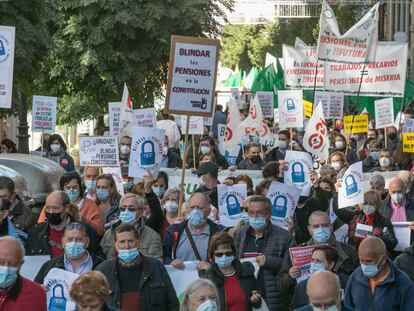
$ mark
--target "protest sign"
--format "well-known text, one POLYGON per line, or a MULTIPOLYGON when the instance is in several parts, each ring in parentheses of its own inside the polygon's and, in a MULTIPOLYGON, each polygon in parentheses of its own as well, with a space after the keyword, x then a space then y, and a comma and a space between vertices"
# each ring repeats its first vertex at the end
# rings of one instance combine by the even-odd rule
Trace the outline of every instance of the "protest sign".
POLYGON ((134 124, 141 127, 145 127, 156 128, 156 121, 157 123, 156 116, 156 112, 155 108, 147 108, 143 109, 139 109, 133 110, 136 123, 134 124))
MULTIPOLYGON (((190 117, 190 118, 188 134, 191 135, 196 135, 194 134, 202 135, 204 132, 203 117, 193 116, 190 117)), ((180 118, 181 122, 181 129, 184 134, 186 131, 186 126, 187 116, 183 116, 180 118)))
POLYGON ((114 178, 118 192, 121 196, 124 195, 123 182, 122 175, 120 167, 103 167, 102 169, 102 173, 105 174, 110 174, 114 178))
POLYGON ((356 95, 359 91, 360 96, 397 97, 403 97, 406 77, 407 55, 408 43, 390 42, 380 42, 377 47, 376 59, 375 62, 364 64, 344 64, 325 62, 324 79, 325 84, 324 87, 326 91, 341 92, 347 95, 356 95))
MULTIPOLYGON (((349 239, 348 236, 349 226, 346 224, 343 225, 333 232, 334 235, 336 240, 346 244, 346 242, 347 244, 349 239)), ((331 223, 333 223, 332 221, 331 223)))
POLYGON ((313 111, 313 103, 305 100, 303 100, 304 106, 304 113, 305 117, 310 118, 311 118, 313 111))
POLYGON ((242 142, 242 138, 243 136, 242 131, 239 131, 238 128, 242 121, 240 114, 239 107, 238 109, 237 104, 233 98, 231 98, 228 104, 228 110, 226 130, 224 140, 224 145, 226 149, 233 149, 242 142))
POLYGON ((354 25, 343 35, 340 33, 335 15, 328 3, 323 1, 319 24, 320 28, 318 40, 318 59, 324 61, 329 61, 341 63, 363 63, 375 60, 375 51, 378 39, 378 15, 379 2, 375 5, 354 25))
POLYGON ((114 137, 118 136, 120 129, 120 117, 122 105, 122 102, 110 102, 108 103, 109 117, 109 122, 110 136, 114 137))
POLYGON ((274 93, 272 92, 256 92, 256 96, 258 97, 262 111, 263 117, 268 118, 272 118, 274 117, 273 113, 274 105, 274 93))
POLYGON ((25 255, 23 264, 20 270, 20 275, 33 281, 44 263, 50 260, 50 255, 42 255, 40 256, 26 256, 25 255))
POLYGON ((15 27, 4 26, 0 26, 0 108, 11 108, 12 97, 13 81, 14 51, 15 53, 15 27))
POLYGON ((218 57, 220 41, 216 40, 178 36, 173 35, 171 39, 171 43, 168 80, 165 111, 169 113, 180 114, 190 114, 194 116, 211 116, 212 114, 217 72, 218 57))
POLYGON ((394 251, 403 251, 403 250, 411 245, 411 229, 409 228, 410 222, 392 222, 393 226, 396 239, 397 237, 398 243, 397 245, 394 249, 394 251))
POLYGON ((300 196, 301 190, 295 187, 292 187, 279 182, 273 181, 270 186, 267 192, 267 196, 272 204, 272 210, 271 219, 272 223, 281 227, 287 229, 288 225, 287 221, 293 222, 293 214, 300 196))
POLYGON ((312 158, 310 154, 306 152, 287 150, 284 161, 288 164, 288 169, 284 171, 284 183, 290 186, 298 188, 302 190, 301 196, 309 196, 310 188, 311 190, 310 174, 313 170, 313 162, 312 158))
POLYGON ((230 150, 226 149, 224 155, 224 157, 229 166, 235 166, 237 165, 236 160, 237 162, 237 158, 240 152, 241 147, 240 145, 236 145, 233 149, 230 150))
POLYGON ((241 208, 243 200, 247 197, 247 184, 237 184, 230 186, 223 184, 218 184, 217 187, 218 204, 220 224, 229 227, 235 226, 241 219, 241 208))
POLYGON ((402 134, 403 138, 403 152, 413 153, 414 151, 414 133, 404 133, 402 134))
POLYGON ((32 121, 31 130, 34 132, 42 132, 53 133, 55 132, 56 116, 57 101, 57 97, 41 96, 35 95, 33 96, 32 113, 32 121))
POLYGON ((342 184, 338 192, 338 207, 343 208, 360 204, 364 202, 364 179, 362 171, 362 161, 353 164, 347 169, 342 179, 342 184))
POLYGON ((287 91, 278 91, 278 96, 279 118, 279 128, 281 129, 288 128, 303 127, 303 100, 303 95, 302 90, 289 90, 287 91))
POLYGON ((350 136, 351 132, 351 127, 352 129, 352 134, 362 133, 364 133, 368 132, 368 115, 356 115, 352 116, 344 116, 344 133, 350 136))
POLYGON ((162 157, 162 153, 165 141, 165 130, 145 127, 135 127, 133 131, 130 159, 128 175, 131 177, 142 178, 149 172, 155 180, 158 176, 158 173, 161 165, 162 157))
POLYGON ((291 260, 293 267, 299 267, 301 268, 301 272, 300 276, 296 279, 298 283, 307 279, 310 277, 310 266, 312 259, 312 253, 315 247, 315 245, 309 245, 309 246, 289 248, 289 252, 291 260))
POLYGON ((373 231, 373 226, 364 224, 362 223, 357 223, 356 229, 355 232, 355 236, 361 238, 365 238, 369 235, 372 235, 373 231))
POLYGON ((320 100, 322 102, 325 119, 334 118, 340 119, 343 115, 344 95, 339 93, 322 91, 315 91, 315 103, 319 103, 320 100))
POLYGON ((76 304, 70 297, 70 291, 72 283, 80 276, 75 273, 69 272, 65 270, 57 268, 52 268, 46 276, 44 280, 43 285, 47 286, 46 296, 47 306, 47 310, 71 311, 76 309, 76 304))
POLYGON ((284 76, 285 88, 290 89, 322 89, 324 85, 324 78, 323 74, 324 66, 323 62, 319 63, 317 68, 317 58, 316 47, 307 46, 305 47, 294 47, 283 44, 282 48, 284 67, 284 76), (316 85, 315 82, 315 77, 316 69, 318 70, 316 77, 316 85))
POLYGON ((374 101, 375 109, 375 128, 378 129, 385 128, 390 126, 394 126, 394 113, 393 98, 384 98, 386 99, 376 100, 374 101))
POLYGON ((268 134, 263 137, 260 137, 260 144, 265 147, 269 149, 266 150, 269 150, 273 148, 278 146, 278 134, 276 133, 276 129, 272 128, 267 132, 268 134))
POLYGON ((402 132, 405 133, 414 133, 414 119, 405 119, 403 130, 402 132))
POLYGON ((185 268, 183 270, 175 268, 167 264, 165 267, 170 278, 174 288, 177 296, 180 302, 184 299, 184 294, 187 287, 190 283, 200 278, 196 267, 198 262, 194 261, 184 261, 185 268))
POLYGON ((93 166, 102 167, 109 166, 107 167, 119 166, 118 138, 114 137, 84 136, 79 136, 79 146, 80 166, 93 166))

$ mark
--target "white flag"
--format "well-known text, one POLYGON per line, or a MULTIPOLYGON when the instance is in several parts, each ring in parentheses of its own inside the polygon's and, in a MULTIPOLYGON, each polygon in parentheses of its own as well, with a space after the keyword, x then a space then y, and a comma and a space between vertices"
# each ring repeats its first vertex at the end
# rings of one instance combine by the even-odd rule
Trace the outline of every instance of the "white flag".
POLYGON ((126 83, 124 83, 124 86, 122 98, 122 103, 120 115, 120 127, 119 136, 121 137, 126 135, 132 137, 132 130, 135 124, 134 123, 134 113, 132 108, 132 103, 126 83))
POLYGON ((307 125, 303 139, 303 146, 305 150, 322 159, 326 161, 329 156, 329 142, 326 123, 324 116, 323 110, 323 106, 321 102, 319 102, 314 111, 307 125))
POLYGON ((262 110, 261 108, 258 96, 255 96, 254 100, 250 107, 248 116, 247 117, 240 125, 239 123, 239 130, 242 131, 243 135, 248 135, 261 137, 263 118, 262 110))
POLYGON ((231 100, 228 104, 228 109, 227 124, 226 131, 224 139, 224 145, 225 149, 233 150, 238 144, 242 142, 242 137, 241 133, 237 129, 241 122, 241 118, 238 106, 235 100, 231 96, 231 100))

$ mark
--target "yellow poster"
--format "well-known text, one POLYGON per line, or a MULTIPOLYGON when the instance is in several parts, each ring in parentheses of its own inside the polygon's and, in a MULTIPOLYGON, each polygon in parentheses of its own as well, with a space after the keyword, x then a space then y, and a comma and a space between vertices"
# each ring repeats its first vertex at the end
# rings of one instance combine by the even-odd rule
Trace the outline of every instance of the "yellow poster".
POLYGON ((368 131, 368 115, 357 115, 353 116, 344 116, 344 130, 345 134, 351 134, 351 126, 352 128, 352 134, 363 133, 369 132, 368 131))
POLYGON ((305 117, 310 118, 311 118, 313 111, 313 103, 305 100, 303 100, 304 106, 305 117))
POLYGON ((403 152, 414 153, 414 133, 403 133, 403 152))

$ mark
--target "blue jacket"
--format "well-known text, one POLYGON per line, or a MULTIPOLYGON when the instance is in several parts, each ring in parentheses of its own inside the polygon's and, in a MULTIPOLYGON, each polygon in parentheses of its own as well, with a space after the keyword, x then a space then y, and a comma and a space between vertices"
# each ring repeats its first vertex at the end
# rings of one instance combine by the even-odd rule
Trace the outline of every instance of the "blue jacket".
POLYGON ((390 273, 384 281, 383 283, 375 287, 373 296, 371 292, 369 280, 362 272, 361 267, 358 267, 351 276, 346 287, 344 302, 346 306, 352 307, 360 311, 374 311, 371 307, 373 303, 375 307, 375 311, 386 311, 412 310, 414 303, 414 284, 407 275, 396 267, 391 260, 388 260, 388 264, 390 268, 390 273))

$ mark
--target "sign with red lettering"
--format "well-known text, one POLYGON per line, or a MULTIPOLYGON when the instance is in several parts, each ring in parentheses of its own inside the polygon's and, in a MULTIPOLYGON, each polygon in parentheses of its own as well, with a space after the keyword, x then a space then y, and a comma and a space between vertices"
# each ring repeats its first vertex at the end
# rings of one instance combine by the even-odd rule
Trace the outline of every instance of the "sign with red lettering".
POLYGON ((32 116, 32 121, 31 130, 34 132, 42 132, 54 133, 55 129, 56 119, 56 115, 57 97, 41 96, 33 95, 32 116))
POLYGON ((172 36, 171 43, 168 80, 165 111, 168 113, 183 115, 189 114, 199 116, 211 117, 214 104, 214 96, 216 80, 219 49, 219 40, 177 36, 172 36))
POLYGON ((403 97, 406 75, 407 55, 408 43, 392 42, 379 42, 377 46, 376 61, 366 64, 345 64, 330 62, 325 62, 325 91, 342 92, 346 95, 355 95, 358 93, 360 84, 360 96, 398 97, 403 97))
POLYGON ((13 79, 14 53, 15 49, 15 27, 0 26, 0 108, 11 108, 12 97, 13 79))

